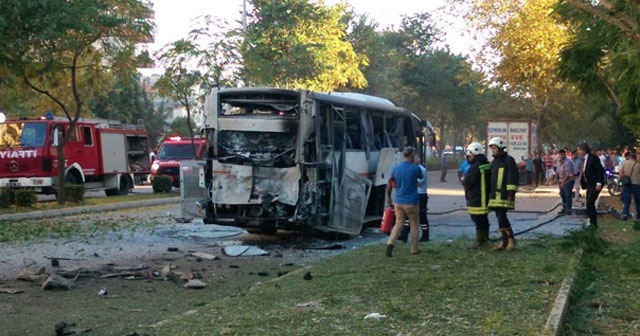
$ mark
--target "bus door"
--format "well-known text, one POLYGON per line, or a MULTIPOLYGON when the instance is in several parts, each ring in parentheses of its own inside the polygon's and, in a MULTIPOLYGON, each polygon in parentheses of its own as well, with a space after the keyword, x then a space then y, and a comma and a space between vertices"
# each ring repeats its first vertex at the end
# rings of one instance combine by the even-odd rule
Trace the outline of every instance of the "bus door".
POLYGON ((318 140, 324 150, 329 152, 320 155, 329 160, 325 166, 325 176, 330 178, 330 182, 325 190, 329 196, 327 205, 329 205, 329 217, 326 225, 332 231, 353 235, 359 234, 361 230, 367 202, 371 187, 371 183, 367 178, 360 176, 355 172, 346 168, 346 118, 344 109, 338 106, 321 104, 322 119, 318 120, 321 124, 318 130, 318 140))

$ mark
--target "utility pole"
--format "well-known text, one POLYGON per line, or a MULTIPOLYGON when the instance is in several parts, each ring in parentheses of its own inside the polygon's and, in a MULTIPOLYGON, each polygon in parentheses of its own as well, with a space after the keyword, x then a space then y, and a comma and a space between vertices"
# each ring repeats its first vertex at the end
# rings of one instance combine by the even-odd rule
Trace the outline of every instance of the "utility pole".
POLYGON ((243 0, 243 4, 242 19, 243 33, 246 33, 247 29, 247 23, 246 18, 247 14, 246 9, 246 0, 243 0))

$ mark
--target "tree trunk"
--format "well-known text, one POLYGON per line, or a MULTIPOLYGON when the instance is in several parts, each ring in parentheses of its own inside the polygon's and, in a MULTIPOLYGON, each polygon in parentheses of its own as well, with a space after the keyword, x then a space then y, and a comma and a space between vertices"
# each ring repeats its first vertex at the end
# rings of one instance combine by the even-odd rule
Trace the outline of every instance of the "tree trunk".
POLYGON ((64 205, 66 201, 65 196, 65 168, 64 146, 67 140, 62 139, 56 149, 58 156, 57 164, 58 170, 57 193, 57 201, 59 205, 64 205))

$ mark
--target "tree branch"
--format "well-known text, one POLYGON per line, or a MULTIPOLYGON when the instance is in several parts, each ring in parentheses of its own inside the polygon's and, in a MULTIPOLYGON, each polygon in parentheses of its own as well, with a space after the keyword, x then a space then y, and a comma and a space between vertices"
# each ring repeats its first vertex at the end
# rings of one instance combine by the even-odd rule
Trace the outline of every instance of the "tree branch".
POLYGON ((566 0, 567 4, 575 8, 582 10, 599 18, 606 22, 611 24, 620 29, 624 33, 635 40, 640 40, 640 35, 638 23, 631 17, 618 11, 610 10, 606 8, 612 8, 612 5, 609 1, 605 0, 600 1, 601 6, 594 6, 588 3, 586 3, 580 0, 566 0))
POLYGON ((66 106, 64 103, 54 96, 47 90, 36 87, 27 77, 23 77, 23 80, 26 84, 28 86, 33 90, 50 98, 57 105, 68 115, 68 111, 66 106))

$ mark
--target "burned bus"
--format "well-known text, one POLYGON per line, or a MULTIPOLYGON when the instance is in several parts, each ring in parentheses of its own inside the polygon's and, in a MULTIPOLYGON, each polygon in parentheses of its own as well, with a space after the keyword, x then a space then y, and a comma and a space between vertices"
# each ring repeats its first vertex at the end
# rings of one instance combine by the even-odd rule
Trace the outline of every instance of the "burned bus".
POLYGON ((205 187, 205 197, 197 203, 205 222, 242 227, 251 232, 273 233, 280 229, 301 231, 332 232, 353 236, 359 234, 364 223, 380 219, 384 208, 386 184, 393 166, 402 159, 401 150, 403 146, 415 146, 423 160, 436 139, 429 124, 412 113, 382 98, 353 93, 328 93, 272 88, 225 88, 214 90, 205 103, 205 121, 204 130, 207 140, 206 164, 202 168, 200 186, 205 187))

